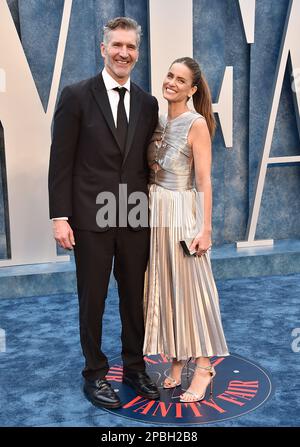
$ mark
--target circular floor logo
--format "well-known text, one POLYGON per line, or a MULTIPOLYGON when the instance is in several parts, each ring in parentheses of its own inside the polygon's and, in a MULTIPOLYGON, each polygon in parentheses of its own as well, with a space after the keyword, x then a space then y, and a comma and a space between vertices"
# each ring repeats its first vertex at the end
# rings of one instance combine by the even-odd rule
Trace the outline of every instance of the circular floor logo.
POLYGON ((274 391, 269 374, 258 365, 238 355, 233 354, 227 357, 211 357, 211 362, 214 366, 217 373, 214 380, 213 393, 211 397, 208 386, 206 397, 201 402, 191 403, 181 403, 179 398, 183 391, 188 388, 188 382, 194 373, 194 363, 189 361, 189 370, 185 367, 182 374, 182 386, 167 390, 162 387, 163 381, 170 373, 171 361, 162 355, 145 357, 147 365, 147 372, 158 386, 161 395, 159 400, 149 400, 137 395, 130 387, 122 383, 123 368, 120 356, 111 360, 112 365, 106 377, 118 393, 123 403, 121 408, 114 410, 106 410, 119 416, 153 424, 166 424, 183 425, 200 424, 218 422, 240 416, 256 409, 268 400, 274 391))

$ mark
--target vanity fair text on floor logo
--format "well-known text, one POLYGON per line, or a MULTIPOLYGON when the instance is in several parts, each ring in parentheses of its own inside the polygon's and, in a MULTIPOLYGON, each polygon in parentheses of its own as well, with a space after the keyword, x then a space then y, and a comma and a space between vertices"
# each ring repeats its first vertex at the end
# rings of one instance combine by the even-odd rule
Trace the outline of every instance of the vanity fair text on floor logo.
POLYGON ((146 357, 147 371, 159 388, 161 396, 159 400, 149 400, 135 394, 133 390, 122 383, 123 367, 119 357, 112 360, 109 372, 106 377, 119 394, 123 404, 120 409, 112 410, 105 410, 122 417, 157 424, 172 424, 177 425, 204 424, 221 421, 237 417, 254 410, 267 401, 273 393, 273 386, 269 374, 258 365, 236 354, 225 357, 213 357, 211 360, 217 372, 214 383, 214 391, 211 398, 208 389, 204 401, 191 403, 180 403, 180 394, 188 388, 188 384, 194 372, 194 361, 190 362, 189 370, 184 369, 182 375, 182 385, 172 389, 163 389, 162 385, 164 380, 170 373, 171 361, 163 355, 146 357))

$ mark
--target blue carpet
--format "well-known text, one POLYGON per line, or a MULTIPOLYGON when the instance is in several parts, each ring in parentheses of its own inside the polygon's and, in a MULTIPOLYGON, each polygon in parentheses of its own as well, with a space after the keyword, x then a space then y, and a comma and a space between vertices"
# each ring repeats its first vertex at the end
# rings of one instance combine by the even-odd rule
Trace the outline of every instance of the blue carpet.
MULTIPOLYGON (((1 404, 0 427, 39 426, 87 426, 110 427, 151 426, 119 417, 91 405, 83 396, 81 375, 82 361, 77 322, 78 308, 77 297, 73 294, 29 298, 5 299, 0 300, 0 327, 6 331, 6 352, 0 352, 0 400, 1 404)), ((217 281, 222 312, 224 328, 230 351, 254 361, 270 372, 275 383, 275 395, 258 409, 237 418, 214 424, 214 426, 239 427, 268 426, 300 426, 300 353, 293 352, 291 345, 293 339, 291 334, 293 329, 300 326, 299 304, 300 298, 300 274, 283 276, 275 276, 217 281)), ((111 358, 120 354, 120 324, 118 316, 118 299, 116 289, 111 289, 107 299, 104 327, 104 350, 111 358)))

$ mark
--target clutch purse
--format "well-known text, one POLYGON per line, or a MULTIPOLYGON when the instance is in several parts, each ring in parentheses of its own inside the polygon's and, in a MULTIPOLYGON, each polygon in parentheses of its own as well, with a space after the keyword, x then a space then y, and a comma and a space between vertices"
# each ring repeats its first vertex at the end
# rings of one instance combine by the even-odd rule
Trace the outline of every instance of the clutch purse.
POLYGON ((193 240, 193 238, 188 238, 180 241, 180 244, 183 250, 185 256, 194 256, 196 254, 196 250, 192 251, 192 253, 189 249, 189 245, 190 246, 193 240))

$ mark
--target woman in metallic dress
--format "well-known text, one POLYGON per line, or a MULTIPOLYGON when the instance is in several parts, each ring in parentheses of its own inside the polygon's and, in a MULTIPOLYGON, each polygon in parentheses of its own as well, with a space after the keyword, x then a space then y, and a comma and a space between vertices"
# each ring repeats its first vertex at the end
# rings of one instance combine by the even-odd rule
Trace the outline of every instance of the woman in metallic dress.
POLYGON ((211 356, 229 356, 221 320, 218 295, 211 267, 210 256, 212 225, 211 144, 215 129, 215 125, 209 88, 197 62, 193 58, 186 57, 175 60, 170 67, 163 84, 163 96, 168 102, 168 115, 160 117, 159 122, 148 150, 148 162, 150 168, 149 197, 151 235, 150 258, 146 276, 145 293, 145 332, 144 351, 146 355, 164 354, 173 359, 171 369, 163 384, 163 388, 174 388, 181 385, 181 376, 183 368, 190 359, 194 360, 194 374, 187 390, 180 395, 180 402, 193 402, 203 400, 207 387, 212 385, 216 372, 210 361, 211 356), (186 256, 180 241, 186 241, 192 256, 186 256), (195 111, 190 110, 187 103, 192 96, 195 111))

